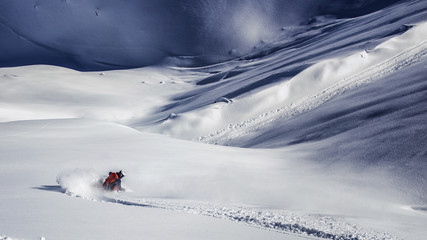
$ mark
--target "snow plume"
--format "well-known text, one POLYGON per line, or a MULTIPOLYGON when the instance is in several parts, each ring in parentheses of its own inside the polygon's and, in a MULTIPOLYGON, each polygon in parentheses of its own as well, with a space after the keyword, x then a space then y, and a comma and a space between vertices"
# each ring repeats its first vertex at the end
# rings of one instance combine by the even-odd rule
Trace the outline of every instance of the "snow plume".
POLYGON ((101 194, 101 192, 98 186, 100 186, 102 178, 96 173, 92 170, 84 169, 77 169, 73 170, 64 172, 57 176, 57 182, 66 193, 72 196, 76 196, 84 198, 93 199, 98 199, 101 194))

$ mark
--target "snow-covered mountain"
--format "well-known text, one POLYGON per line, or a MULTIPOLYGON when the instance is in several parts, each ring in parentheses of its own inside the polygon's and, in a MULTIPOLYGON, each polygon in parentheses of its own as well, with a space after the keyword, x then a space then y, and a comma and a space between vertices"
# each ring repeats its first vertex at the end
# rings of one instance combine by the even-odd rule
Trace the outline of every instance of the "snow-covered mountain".
POLYGON ((0 239, 168 239, 318 239, 424 239, 427 234, 427 136, 427 78, 427 2, 419 0, 395 1, 292 1, 129 1, 125 4, 117 1, 19 1, 5 0, 0 2, 0 181, 2 192, 0 210, 0 239), (95 187, 107 172, 122 169, 129 174, 122 180, 127 192, 105 193, 95 187))
POLYGON ((49 1, 43 0, 23 1, 5 0, 0 2, 0 66, 13 66, 17 64, 49 64, 81 69, 95 70, 139 67, 158 63, 169 57, 189 56, 201 63, 221 61, 252 52, 254 47, 273 41, 282 28, 308 21, 311 17, 330 14, 342 17, 355 16, 368 13, 394 3, 396 0, 383 1, 363 0, 332 1, 326 0, 306 0, 302 2, 295 0, 238 1, 158 0, 128 0, 125 4, 112 0, 93 0, 87 1, 61 0, 49 1))

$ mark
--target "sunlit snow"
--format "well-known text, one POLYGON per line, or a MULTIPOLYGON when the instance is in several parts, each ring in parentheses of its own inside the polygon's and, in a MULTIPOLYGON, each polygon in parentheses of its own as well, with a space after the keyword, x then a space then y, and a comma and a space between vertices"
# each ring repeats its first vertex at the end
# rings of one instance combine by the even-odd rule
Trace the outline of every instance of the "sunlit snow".
POLYGON ((397 1, 315 1, 191 1, 130 1, 125 4, 117 1, 23 1, 3 0, 0 6, 0 239, 322 239, 425 239, 427 235, 427 126, 424 122, 427 118, 427 2, 415 0, 397 1), (123 169, 128 173, 122 181, 125 192, 105 192, 99 185, 109 172, 123 169))

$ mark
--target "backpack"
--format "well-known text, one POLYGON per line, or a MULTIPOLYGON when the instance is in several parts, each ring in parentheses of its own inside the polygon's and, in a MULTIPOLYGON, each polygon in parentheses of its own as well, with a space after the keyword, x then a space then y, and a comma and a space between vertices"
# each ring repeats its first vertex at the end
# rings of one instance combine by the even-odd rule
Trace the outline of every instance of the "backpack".
POLYGON ((110 172, 108 178, 104 180, 103 186, 106 188, 111 188, 114 182, 116 182, 119 178, 118 174, 114 172, 110 172))

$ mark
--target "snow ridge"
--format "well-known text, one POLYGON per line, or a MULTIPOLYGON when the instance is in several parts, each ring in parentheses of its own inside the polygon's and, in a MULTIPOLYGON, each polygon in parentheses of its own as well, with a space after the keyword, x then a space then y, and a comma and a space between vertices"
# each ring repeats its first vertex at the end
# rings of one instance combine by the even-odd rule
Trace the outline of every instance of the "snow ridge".
MULTIPOLYGON (((199 142, 226 145, 231 140, 239 137, 259 130, 273 123, 278 120, 286 119, 313 109, 333 98, 349 90, 356 88, 390 74, 417 63, 423 60, 427 53, 427 42, 424 41, 419 44, 411 48, 405 50, 392 57, 365 70, 344 78, 337 83, 311 96, 307 96, 287 105, 270 111, 236 124, 230 124, 225 128, 214 132, 208 135, 202 136, 193 140, 199 142)), ((367 50, 360 55, 367 54, 367 50)))

